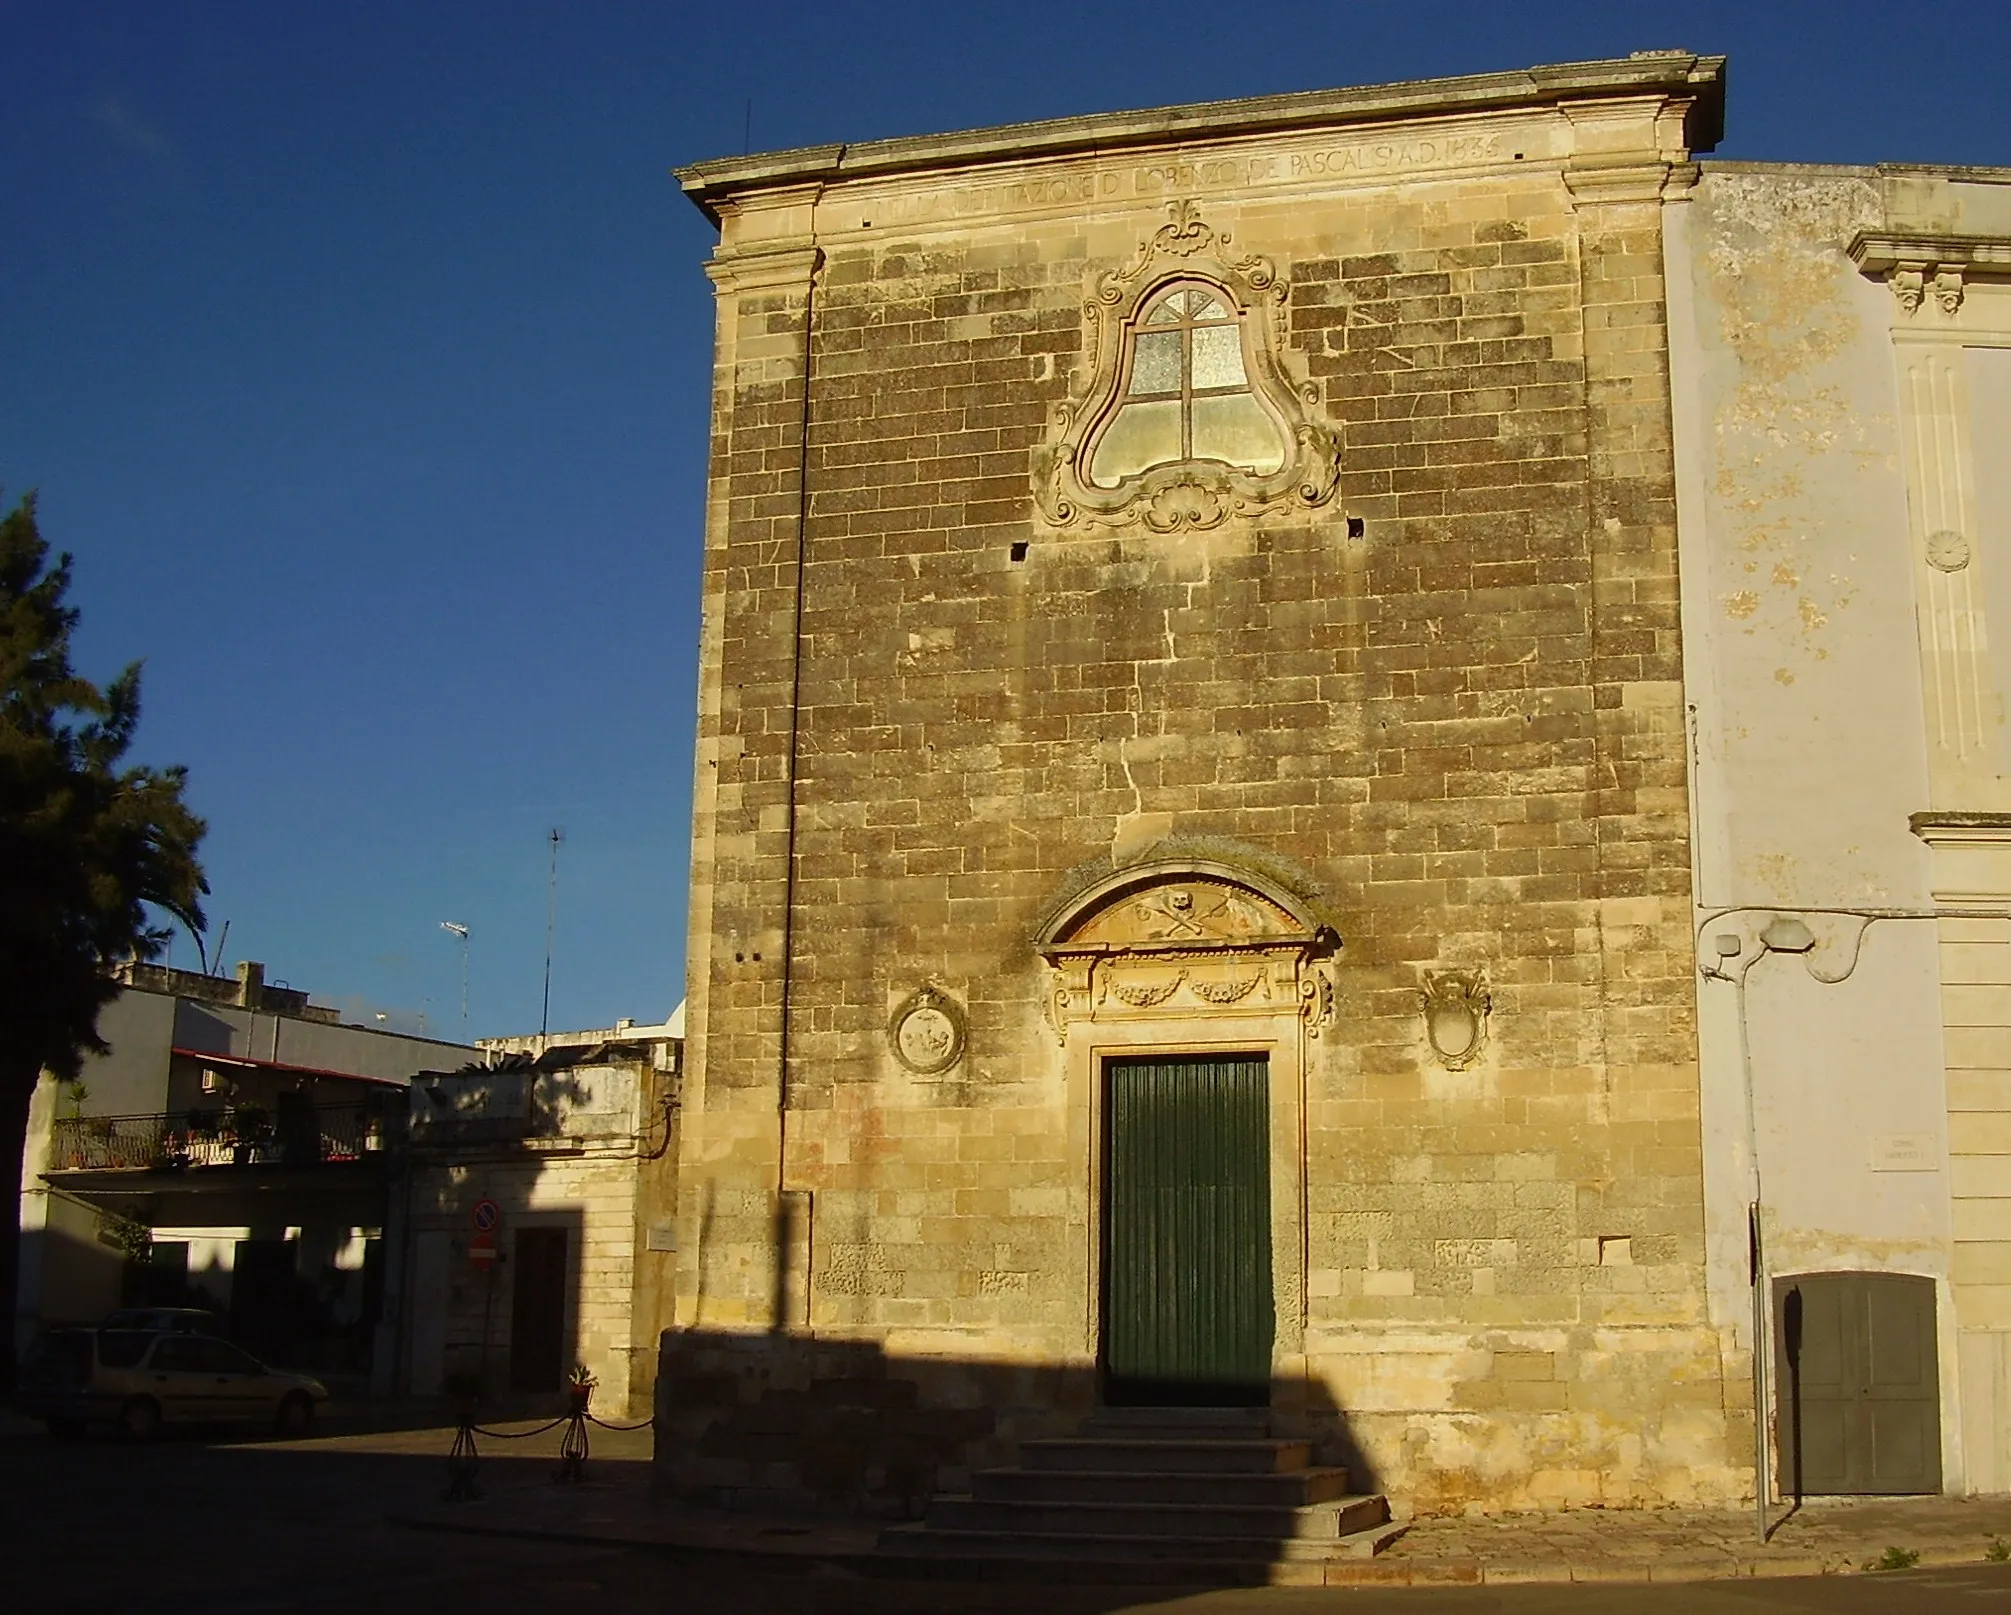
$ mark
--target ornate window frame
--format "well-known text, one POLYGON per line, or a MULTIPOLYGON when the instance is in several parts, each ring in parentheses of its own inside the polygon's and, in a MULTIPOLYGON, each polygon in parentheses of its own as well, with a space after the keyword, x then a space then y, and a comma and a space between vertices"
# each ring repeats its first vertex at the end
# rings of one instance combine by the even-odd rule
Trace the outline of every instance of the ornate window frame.
POLYGON ((1057 529, 1140 524, 1157 533, 1213 529, 1229 519, 1314 510, 1332 500, 1339 481, 1338 435, 1312 418, 1318 390, 1309 384, 1294 384, 1286 373, 1273 310, 1285 301, 1288 289, 1270 260, 1259 255, 1230 256, 1231 238, 1202 221, 1189 201, 1172 204, 1170 217, 1123 267, 1103 274, 1084 310, 1093 327, 1094 368, 1084 389, 1054 410, 1047 440, 1035 454, 1035 504, 1047 522, 1057 529), (1262 475, 1218 460, 1184 459, 1155 464, 1104 489, 1090 482, 1085 457, 1124 402, 1136 332, 1145 312, 1161 294, 1182 281, 1214 289, 1239 321, 1249 390, 1281 428, 1288 451, 1279 469, 1262 475))

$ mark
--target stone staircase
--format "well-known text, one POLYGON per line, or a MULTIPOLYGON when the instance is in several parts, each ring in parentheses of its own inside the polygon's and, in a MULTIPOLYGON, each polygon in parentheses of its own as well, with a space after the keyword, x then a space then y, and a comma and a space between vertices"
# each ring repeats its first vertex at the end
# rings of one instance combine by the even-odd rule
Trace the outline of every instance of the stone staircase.
POLYGON ((1072 1437, 1026 1441, 1020 1467, 977 1472, 969 1496, 938 1496, 920 1524, 890 1527, 882 1533, 879 1552, 891 1573, 913 1576, 1065 1576, 1071 1580, 1253 1584, 1309 1578, 1282 1572, 1289 1566, 1311 1571, 1330 1559, 1372 1556, 1402 1533, 1382 1495, 1353 1494, 1346 1469, 1311 1466, 1309 1442, 1273 1436, 1265 1409, 1104 1409, 1072 1437))

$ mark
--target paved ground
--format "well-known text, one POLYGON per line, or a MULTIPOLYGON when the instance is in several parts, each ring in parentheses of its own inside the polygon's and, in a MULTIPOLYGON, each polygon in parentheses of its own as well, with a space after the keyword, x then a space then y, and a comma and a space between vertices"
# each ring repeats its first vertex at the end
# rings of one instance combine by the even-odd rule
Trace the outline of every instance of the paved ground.
MULTIPOLYGON (((2011 1611, 2011 1564, 1671 1585, 1466 1585, 1183 1591, 974 1583, 903 1584, 861 1577, 791 1524, 742 1521, 737 1540, 679 1548, 668 1531, 646 1547, 609 1529, 640 1511, 663 1523, 644 1501, 644 1437, 598 1433, 586 1489, 554 1486, 557 1431, 525 1443, 483 1442, 483 1501, 456 1507, 457 1522, 486 1532, 418 1530, 390 1522, 438 1512, 450 1432, 429 1427, 336 1435, 290 1444, 183 1435, 138 1448, 105 1439, 61 1443, 16 1420, 0 1422, 0 1609, 42 1615, 261 1615, 266 1612, 520 1615, 578 1609, 600 1615, 731 1610, 757 1615, 1092 1614, 1156 1611, 1174 1615, 1483 1615, 1753 1615, 2011 1611), (572 1541, 533 1538, 523 1525, 574 1537, 572 1541)), ((1422 1527, 1377 1564, 1456 1572, 1461 1551, 1482 1567, 1546 1560, 1592 1575, 1601 1562, 1628 1572, 1715 1548, 1709 1518, 1612 1514, 1422 1527)), ((1777 1569, 1795 1569, 1795 1553, 1833 1551, 1838 1564, 1891 1547, 1978 1555, 2001 1520, 2011 1539, 2011 1503, 1930 1502, 1812 1510, 1789 1522, 1777 1569)))
POLYGON ((1585 1511, 1421 1522, 1374 1563, 1377 1573, 1421 1583, 1469 1578, 1501 1586, 1534 1580, 1667 1581, 1864 1573, 1875 1561, 1908 1560, 1924 1568, 1987 1563, 1993 1551, 2011 1561, 2011 1497, 1982 1499, 1821 1500, 1773 1511, 1766 1545, 1762 1546, 1753 1510, 1585 1511))

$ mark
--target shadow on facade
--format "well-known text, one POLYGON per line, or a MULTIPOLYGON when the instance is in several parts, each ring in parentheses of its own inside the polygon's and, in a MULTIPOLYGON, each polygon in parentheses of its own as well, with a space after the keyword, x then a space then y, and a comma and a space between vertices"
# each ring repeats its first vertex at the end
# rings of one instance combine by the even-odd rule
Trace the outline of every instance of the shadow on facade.
POLYGON ((370 1370, 372 1336, 383 1305, 382 1240, 357 1238, 357 1229, 382 1222, 382 1188, 332 1185, 322 1194, 305 1193, 291 1177, 267 1174, 277 1192, 185 1192, 167 1175, 129 1174, 124 1181, 50 1191, 42 1226, 22 1229, 18 1348, 36 1328, 94 1325, 115 1307, 191 1307, 214 1313, 229 1336, 271 1364, 333 1378, 362 1381, 370 1370))
MULTIPOLYGON (((934 1496, 969 1492, 974 1472, 1017 1466, 1026 1440, 1075 1435, 1099 1408, 1099 1375, 1093 1366, 1032 1364, 970 1357, 898 1355, 873 1342, 690 1329, 666 1331, 661 1340, 657 1403, 656 1488, 687 1505, 920 1520, 934 1496)), ((1270 1434, 1309 1441, 1312 1465, 1347 1468, 1352 1492, 1379 1492, 1381 1480, 1353 1437, 1346 1417, 1319 1383, 1274 1378, 1270 1399, 1270 1434)))

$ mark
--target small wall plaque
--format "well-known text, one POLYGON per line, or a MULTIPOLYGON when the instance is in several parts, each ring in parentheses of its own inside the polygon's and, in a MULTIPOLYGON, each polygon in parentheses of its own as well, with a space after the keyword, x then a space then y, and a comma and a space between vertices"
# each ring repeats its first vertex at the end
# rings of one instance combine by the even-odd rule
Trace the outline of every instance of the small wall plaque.
POLYGON ((1871 1142, 1871 1170, 1875 1172, 1934 1172, 1940 1170, 1940 1152, 1936 1135, 1932 1133, 1898 1133, 1874 1135, 1871 1142))
POLYGON ((962 1007, 932 983, 924 985, 900 1004, 889 1021, 888 1036, 893 1053, 903 1066, 918 1075, 935 1075, 950 1068, 962 1058, 966 1039, 966 1021, 962 1007))

